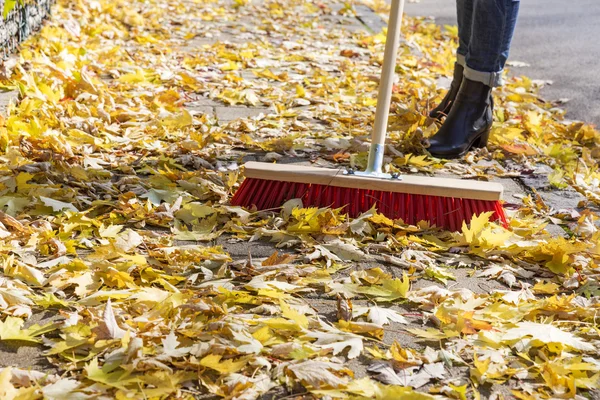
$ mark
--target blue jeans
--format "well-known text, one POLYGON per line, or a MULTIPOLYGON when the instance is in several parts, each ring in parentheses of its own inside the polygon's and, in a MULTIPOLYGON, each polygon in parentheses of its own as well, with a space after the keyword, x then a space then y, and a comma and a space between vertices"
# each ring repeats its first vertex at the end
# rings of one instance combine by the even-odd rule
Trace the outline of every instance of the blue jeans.
POLYGON ((498 86, 502 84, 502 72, 509 54, 510 45, 515 27, 520 3, 519 0, 457 0, 457 10, 459 37, 459 47, 457 51, 457 62, 465 67, 464 76, 468 79, 484 83, 489 86, 498 86))

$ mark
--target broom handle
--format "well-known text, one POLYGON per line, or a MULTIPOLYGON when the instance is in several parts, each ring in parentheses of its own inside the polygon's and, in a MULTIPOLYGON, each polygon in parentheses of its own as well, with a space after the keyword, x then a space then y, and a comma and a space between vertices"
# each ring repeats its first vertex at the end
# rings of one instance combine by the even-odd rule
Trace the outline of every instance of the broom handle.
POLYGON ((373 129, 368 165, 366 173, 371 173, 378 174, 382 173, 382 168, 387 128, 387 124, 391 99, 397 52, 400 40, 400 31, 405 0, 392 0, 387 33, 383 66, 381 75, 375 117, 375 121, 373 129))

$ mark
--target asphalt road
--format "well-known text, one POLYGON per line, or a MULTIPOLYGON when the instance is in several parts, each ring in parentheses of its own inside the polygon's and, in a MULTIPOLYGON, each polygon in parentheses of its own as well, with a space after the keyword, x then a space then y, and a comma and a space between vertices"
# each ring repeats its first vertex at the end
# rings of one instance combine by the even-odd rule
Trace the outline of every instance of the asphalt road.
MULTIPOLYGON (((548 100, 570 99, 566 106, 568 118, 592 123, 600 127, 600 0, 522 0, 519 18, 511 51, 510 60, 526 62, 530 67, 510 67, 511 73, 528 76, 533 79, 552 80, 553 84, 543 89, 542 96, 548 100)), ((406 3, 407 15, 434 16, 439 24, 456 24, 456 8, 454 0, 418 0, 418 3, 406 3)))

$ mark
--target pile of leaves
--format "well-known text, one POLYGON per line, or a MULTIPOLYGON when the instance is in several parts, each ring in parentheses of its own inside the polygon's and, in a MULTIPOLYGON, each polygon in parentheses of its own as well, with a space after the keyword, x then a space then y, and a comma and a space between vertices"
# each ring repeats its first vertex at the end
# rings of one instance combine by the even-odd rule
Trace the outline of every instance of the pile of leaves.
POLYGON ((287 158, 318 164, 363 167, 366 157, 386 34, 351 28, 355 4, 324 0, 234 1, 208 0, 59 0, 51 21, 1 68, 3 86, 19 91, 19 101, 0 122, 0 259, 0 340, 3 345, 36 346, 40 359, 0 370, 1 399, 190 399, 209 394, 230 399, 273 398, 397 399, 468 398, 511 396, 522 399, 569 398, 596 396, 600 381, 598 310, 600 248, 594 208, 600 201, 600 176, 596 159, 600 134, 588 125, 563 121, 563 112, 537 97, 538 82, 516 77, 497 93, 496 121, 489 149, 477 150, 458 163, 428 157, 421 140, 437 130, 425 114, 443 95, 436 82, 451 72, 457 32, 421 19, 406 19, 398 63, 386 169, 406 173, 449 173, 467 178, 518 177, 544 166, 552 168, 549 185, 574 188, 586 197, 585 212, 552 210, 533 192, 512 206, 509 229, 489 221, 490 214, 477 215, 458 232, 447 232, 420 222, 416 227, 388 219, 374 209, 352 220, 341 209, 305 208, 295 199, 274 211, 258 212, 228 205, 242 178, 238 167, 245 159, 276 160, 287 158), (216 104, 252 107, 260 115, 224 122, 208 110, 216 104), (549 223, 565 226, 564 236, 550 235, 545 229, 549 223))

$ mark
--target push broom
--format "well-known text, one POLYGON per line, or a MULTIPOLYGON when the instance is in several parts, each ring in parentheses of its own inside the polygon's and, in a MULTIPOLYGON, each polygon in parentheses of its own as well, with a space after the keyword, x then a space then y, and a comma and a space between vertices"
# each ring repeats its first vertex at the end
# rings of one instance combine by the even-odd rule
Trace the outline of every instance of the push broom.
POLYGON ((460 229, 464 221, 469 222, 474 214, 492 211, 494 220, 499 220, 506 225, 506 217, 500 201, 503 190, 501 184, 419 176, 401 176, 382 173, 384 148, 397 52, 400 40, 400 28, 405 0, 393 0, 390 15, 374 125, 367 169, 363 172, 286 164, 249 162, 244 165, 245 179, 232 199, 231 204, 246 207, 255 207, 260 210, 276 208, 293 198, 300 198, 305 206, 344 208, 352 218, 376 206, 379 212, 393 219, 400 219, 409 224, 426 221, 433 225, 454 231, 460 229))

